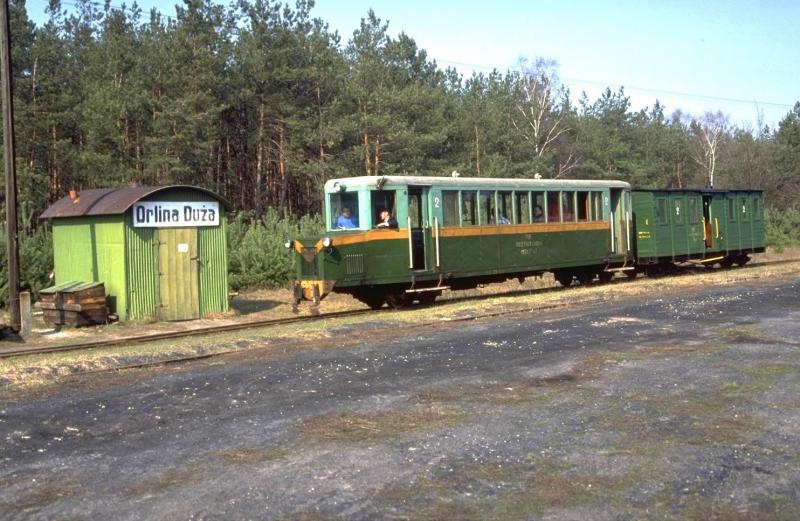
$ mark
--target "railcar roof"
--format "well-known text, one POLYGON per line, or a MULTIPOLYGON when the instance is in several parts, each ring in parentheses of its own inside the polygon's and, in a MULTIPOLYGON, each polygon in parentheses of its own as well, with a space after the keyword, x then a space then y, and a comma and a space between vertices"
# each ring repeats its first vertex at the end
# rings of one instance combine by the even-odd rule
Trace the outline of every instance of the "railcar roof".
POLYGON ((730 189, 708 188, 634 188, 633 192, 657 192, 680 193, 691 192, 707 194, 745 193, 762 193, 764 190, 756 189, 730 189))
POLYGON ((562 187, 575 189, 584 188, 630 188, 630 184, 626 182, 613 180, 563 180, 541 179, 495 178, 449 177, 420 176, 363 176, 327 180, 325 184, 326 192, 333 191, 333 184, 339 182, 349 188, 363 187, 370 188, 384 187, 417 186, 437 186, 474 188, 487 187, 493 187, 534 189, 535 188, 550 189, 562 187))

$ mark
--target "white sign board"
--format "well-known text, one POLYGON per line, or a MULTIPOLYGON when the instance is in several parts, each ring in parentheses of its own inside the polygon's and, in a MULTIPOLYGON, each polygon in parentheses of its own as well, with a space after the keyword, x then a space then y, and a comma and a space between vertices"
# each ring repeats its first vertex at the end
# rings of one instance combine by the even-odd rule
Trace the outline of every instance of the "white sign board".
POLYGON ((219 226, 219 202, 153 202, 136 202, 133 207, 133 227, 186 227, 219 226))

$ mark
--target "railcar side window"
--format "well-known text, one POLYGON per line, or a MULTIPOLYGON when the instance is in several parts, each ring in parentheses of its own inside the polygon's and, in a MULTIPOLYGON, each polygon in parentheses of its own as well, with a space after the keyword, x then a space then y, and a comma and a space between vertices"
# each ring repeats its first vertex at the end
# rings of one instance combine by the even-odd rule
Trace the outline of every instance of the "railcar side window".
POLYGON ((589 192, 578 191, 577 194, 577 206, 578 214, 577 216, 579 221, 586 221, 590 220, 589 196, 589 192))
POLYGON ((742 220, 747 220, 748 216, 747 217, 748 209, 748 204, 747 198, 742 197, 744 198, 740 198, 740 203, 742 218, 742 220))
POLYGON ((459 226, 458 194, 458 191, 442 191, 443 199, 443 226, 459 226))
POLYGON ((603 209, 602 202, 603 196, 602 192, 592 192, 592 207, 593 209, 592 220, 599 221, 603 221, 603 209))
POLYGON ((759 197, 755 196, 753 199, 753 211, 754 219, 757 220, 761 220, 762 218, 762 212, 761 201, 759 197))
POLYGON ((689 218, 689 224, 698 224, 699 220, 698 201, 697 197, 690 197, 687 201, 688 210, 689 218))
POLYGON ((575 192, 570 191, 568 192, 562 192, 562 216, 564 222, 570 221, 574 221, 576 217, 575 206, 575 192))
POLYGON ((665 198, 658 198, 656 201, 656 219, 659 224, 663 225, 668 224, 667 201, 665 198))
POLYGON ((683 224, 684 221, 682 205, 682 199, 673 199, 673 215, 674 217, 673 222, 679 225, 683 224))
POLYGON ((358 192, 348 192, 344 193, 336 193, 330 194, 329 206, 331 221, 331 230, 342 229, 358 228, 360 224, 358 192))
POLYGON ((512 192, 498 192, 498 224, 510 224, 514 218, 513 211, 513 196, 512 192))
POLYGON ((474 191, 461 191, 462 201, 461 207, 462 213, 461 222, 462 226, 471 226, 477 224, 476 217, 476 205, 477 193, 474 191))
POLYGON ((494 207, 493 203, 494 193, 493 191, 479 191, 479 224, 484 225, 491 224, 495 224, 494 207))
POLYGON ((533 202, 532 210, 533 218, 533 222, 545 222, 546 216, 545 218, 546 212, 545 211, 546 205, 545 200, 545 196, 544 192, 532 192, 533 202))
POLYGON ((559 200, 560 192, 547 192, 547 222, 560 222, 561 218, 559 200))
POLYGON ((516 202, 516 222, 522 224, 526 224, 530 222, 530 204, 529 193, 525 192, 515 192, 516 202))

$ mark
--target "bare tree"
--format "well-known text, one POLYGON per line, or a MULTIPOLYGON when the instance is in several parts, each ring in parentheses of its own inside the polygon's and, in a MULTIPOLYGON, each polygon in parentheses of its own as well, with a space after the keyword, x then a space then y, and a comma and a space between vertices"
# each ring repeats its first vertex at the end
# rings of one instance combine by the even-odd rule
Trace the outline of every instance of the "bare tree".
MULTIPOLYGON (((535 157, 540 161, 552 149, 558 137, 571 130, 566 124, 565 119, 568 113, 568 93, 557 76, 557 61, 540 57, 531 62, 524 58, 520 58, 517 65, 520 76, 520 98, 516 104, 514 113, 511 118, 513 126, 519 131, 521 136, 533 146, 535 157)), ((578 157, 571 152, 564 162, 559 163, 557 177, 562 176, 577 165, 578 157)))
POLYGON ((729 128, 728 117, 720 111, 714 112, 706 112, 699 120, 693 119, 690 125, 691 132, 695 137, 696 145, 693 156, 695 161, 703 171, 707 187, 713 188, 715 171, 718 157, 719 144, 729 128))

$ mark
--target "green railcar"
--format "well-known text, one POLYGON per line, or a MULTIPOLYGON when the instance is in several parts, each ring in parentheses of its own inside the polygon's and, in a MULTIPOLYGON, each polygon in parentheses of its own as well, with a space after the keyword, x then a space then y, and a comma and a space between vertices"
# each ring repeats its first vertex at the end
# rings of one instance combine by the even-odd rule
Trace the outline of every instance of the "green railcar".
POLYGON ((445 289, 467 289, 485 283, 552 272, 562 284, 569 285, 576 279, 586 283, 596 277, 607 279, 618 269, 631 265, 630 185, 617 181, 487 179, 448 177, 387 176, 346 178, 328 181, 325 186, 325 214, 327 233, 321 237, 290 239, 286 245, 296 255, 295 299, 318 302, 332 291, 349 293, 374 308, 387 303, 395 308, 411 301, 431 302, 445 289))
POLYGON ((728 267, 735 263, 742 265, 748 261, 751 253, 763 252, 765 248, 765 237, 763 203, 763 192, 754 190, 685 189, 653 190, 637 190, 632 190, 632 205, 634 220, 635 251, 637 270, 651 274, 663 272, 676 263, 692 261, 708 265, 720 264, 728 267))

